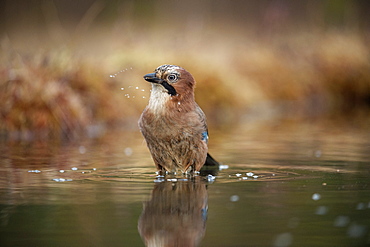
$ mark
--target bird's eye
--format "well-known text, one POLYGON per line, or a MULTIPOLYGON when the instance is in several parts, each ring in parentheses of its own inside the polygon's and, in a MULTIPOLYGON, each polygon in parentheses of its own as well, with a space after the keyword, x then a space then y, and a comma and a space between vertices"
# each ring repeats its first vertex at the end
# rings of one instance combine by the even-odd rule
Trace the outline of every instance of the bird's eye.
POLYGON ((176 82, 178 78, 179 77, 175 74, 170 74, 167 76, 167 80, 170 82, 176 82))

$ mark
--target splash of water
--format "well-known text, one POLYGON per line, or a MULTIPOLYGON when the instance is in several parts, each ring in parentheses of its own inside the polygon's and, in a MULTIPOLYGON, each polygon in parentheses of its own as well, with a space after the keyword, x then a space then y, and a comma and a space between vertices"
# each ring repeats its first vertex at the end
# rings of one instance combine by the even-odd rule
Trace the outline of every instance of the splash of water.
POLYGON ((133 99, 136 98, 145 98, 147 97, 142 95, 138 95, 132 92, 136 91, 134 92, 136 92, 140 91, 138 92, 146 92, 146 89, 142 89, 138 86, 129 85, 124 88, 122 86, 121 90, 123 91, 124 89, 126 92, 127 93, 123 95, 127 98, 133 99))
MULTIPOLYGON (((130 86, 122 87, 119 89, 122 91, 126 91, 128 92, 123 96, 126 97, 128 99, 133 99, 137 97, 140 98, 146 98, 146 96, 132 95, 132 91, 130 95, 129 91, 134 89, 139 91, 144 92, 147 90, 143 89, 142 89, 138 86, 128 85, 130 86)), ((108 75, 110 76, 108 77, 114 78, 118 76, 120 74, 129 70, 130 70, 134 69, 131 67, 130 68, 126 68, 121 70, 116 73, 108 75)))
POLYGON ((116 73, 109 75, 109 77, 114 78, 117 76, 118 76, 118 74, 122 73, 128 70, 132 70, 132 67, 128 68, 126 68, 122 70, 121 70, 116 73))

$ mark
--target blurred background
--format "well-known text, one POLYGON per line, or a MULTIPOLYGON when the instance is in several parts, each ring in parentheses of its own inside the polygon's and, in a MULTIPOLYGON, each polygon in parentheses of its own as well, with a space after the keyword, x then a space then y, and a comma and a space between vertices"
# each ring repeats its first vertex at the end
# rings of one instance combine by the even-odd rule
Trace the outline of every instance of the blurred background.
POLYGON ((74 138, 78 136, 99 137, 112 128, 137 129, 137 120, 148 101, 150 85, 141 78, 162 64, 174 64, 186 68, 197 79, 196 100, 205 112, 211 129, 225 129, 237 124, 252 126, 307 121, 348 125, 369 128, 370 83, 370 2, 366 0, 270 0, 248 1, 195 0, 185 1, 56 0, 52 1, 34 0, 1 0, 0 5, 0 126, 1 139, 28 140, 54 138, 74 138))

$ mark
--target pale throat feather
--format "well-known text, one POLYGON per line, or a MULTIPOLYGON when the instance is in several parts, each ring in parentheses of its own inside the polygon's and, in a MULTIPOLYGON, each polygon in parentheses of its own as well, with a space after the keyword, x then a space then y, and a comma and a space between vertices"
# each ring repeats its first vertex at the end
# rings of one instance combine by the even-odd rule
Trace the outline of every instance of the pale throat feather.
POLYGON ((167 92, 161 85, 153 84, 152 85, 152 90, 150 96, 148 107, 150 110, 157 114, 159 114, 167 110, 165 106, 168 101, 171 97, 167 92))

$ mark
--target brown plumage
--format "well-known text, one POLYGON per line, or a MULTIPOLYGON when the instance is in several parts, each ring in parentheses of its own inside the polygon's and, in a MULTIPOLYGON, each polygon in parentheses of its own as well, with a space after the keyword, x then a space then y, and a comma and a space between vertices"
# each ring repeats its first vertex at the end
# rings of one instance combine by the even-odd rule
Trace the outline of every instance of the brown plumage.
POLYGON ((148 106, 144 110, 139 121, 139 127, 146 141, 157 169, 162 171, 175 172, 199 171, 206 161, 212 157, 207 157, 208 145, 207 147, 208 137, 206 118, 201 108, 195 103, 194 94, 195 81, 192 75, 184 69, 180 67, 172 65, 162 65, 155 70, 155 72, 145 75, 144 79, 152 83, 152 89, 148 106))
POLYGON ((138 229, 141 236, 147 246, 180 247, 189 247, 198 246, 205 233, 206 225, 208 202, 208 198, 206 184, 198 177, 193 180, 185 181, 179 181, 176 183, 167 182, 155 183, 150 200, 144 203, 144 208, 138 223, 138 229))

